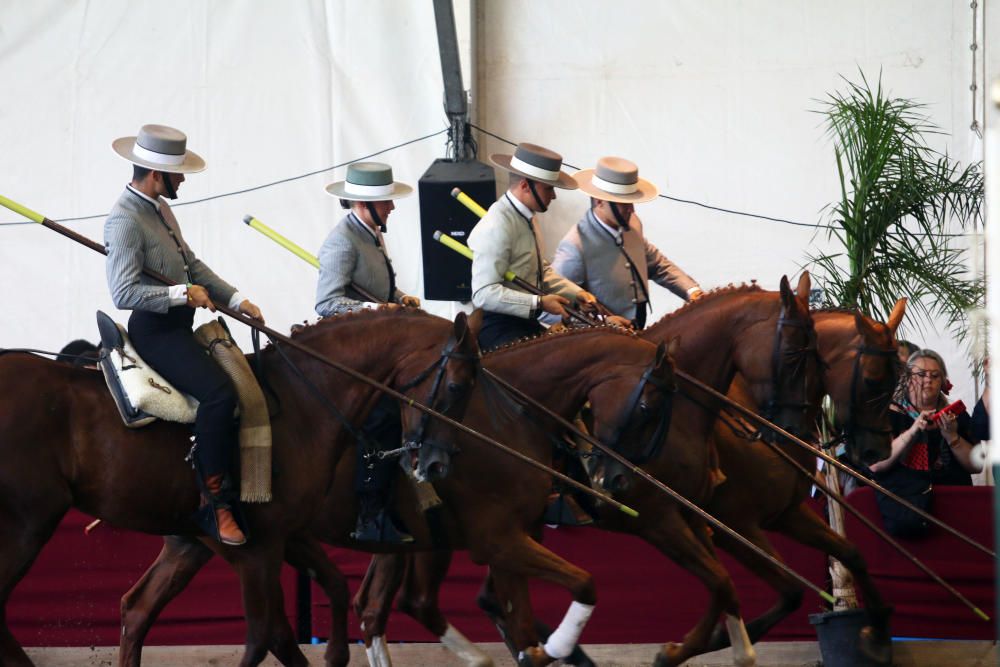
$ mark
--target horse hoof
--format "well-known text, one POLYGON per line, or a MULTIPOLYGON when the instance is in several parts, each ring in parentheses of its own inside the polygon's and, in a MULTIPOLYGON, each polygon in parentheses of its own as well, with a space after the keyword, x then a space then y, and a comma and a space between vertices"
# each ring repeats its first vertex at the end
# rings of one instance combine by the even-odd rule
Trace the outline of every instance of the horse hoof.
POLYGON ((543 667, 552 663, 554 659, 546 654, 543 648, 539 646, 537 647, 530 647, 520 652, 518 656, 518 667, 543 667))
POLYGON ((654 667, 675 667, 680 664, 679 653, 681 649, 681 645, 676 643, 671 642, 662 646, 654 661, 654 667))
POLYGON ((866 626, 861 631, 859 637, 859 649, 863 655, 878 665, 891 666, 892 662, 892 643, 890 638, 881 635, 870 626, 866 626))

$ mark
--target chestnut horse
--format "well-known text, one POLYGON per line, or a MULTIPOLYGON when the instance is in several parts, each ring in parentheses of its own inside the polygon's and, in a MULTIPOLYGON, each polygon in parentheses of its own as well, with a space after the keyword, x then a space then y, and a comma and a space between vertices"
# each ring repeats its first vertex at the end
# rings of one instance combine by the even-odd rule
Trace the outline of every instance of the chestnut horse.
MULTIPOLYGON (((749 443, 733 429, 719 425, 715 435, 722 468, 731 480, 717 490, 706 509, 772 555, 779 556, 763 531, 777 532, 838 559, 852 574, 863 595, 872 625, 862 632, 863 649, 880 664, 891 665, 891 638, 888 626, 890 608, 886 606, 867 571, 865 561, 855 546, 833 531, 806 503, 812 483, 773 450, 761 443, 749 443)), ((824 363, 823 384, 833 402, 839 429, 848 445, 847 452, 856 466, 868 465, 889 455, 892 438, 889 421, 889 404, 897 382, 898 368, 895 332, 904 315, 906 300, 901 298, 894 307, 887 324, 878 323, 858 313, 842 311, 821 311, 813 314, 821 359, 824 363)), ((719 532, 714 541, 779 592, 780 598, 776 605, 746 625, 753 642, 802 605, 802 586, 782 571, 719 532)), ((816 455, 780 439, 777 446, 808 471, 816 470, 816 455)), ((712 639, 712 651, 728 645, 728 638, 718 629, 712 639)))
MULTIPOLYGON (((748 378, 756 400, 772 404, 774 417, 783 427, 802 432, 814 419, 821 391, 813 333, 806 303, 810 280, 804 274, 795 297, 783 278, 780 293, 764 292, 755 287, 719 290, 663 319, 641 335, 649 340, 660 341, 679 334, 683 340, 677 355, 677 365, 716 388, 726 390, 737 368, 748 378)), ((695 630, 688 634, 683 645, 665 646, 660 657, 674 665, 704 650, 716 621, 723 611, 736 622, 739 610, 731 580, 712 552, 704 526, 664 499, 649 485, 637 483, 621 499, 640 510, 639 520, 631 520, 603 510, 599 517, 599 527, 638 534, 700 578, 713 594, 712 605, 695 630)), ((707 442, 716 412, 702 406, 710 400, 693 390, 676 398, 668 443, 642 467, 688 497, 705 503, 710 491, 707 442)), ((444 639, 455 633, 437 608, 437 592, 450 562, 447 552, 430 555, 418 555, 407 564, 399 606, 444 639)), ((369 644, 382 634, 392 600, 403 577, 403 563, 398 559, 375 557, 355 602, 369 644)), ((468 644, 457 644, 453 639, 445 644, 460 648, 470 666, 489 663, 468 644)), ((483 597, 480 601, 498 615, 501 607, 483 597)), ((753 664, 752 649, 746 644, 746 664, 753 664)), ((531 637, 534 629, 521 627, 520 632, 531 637)))
MULTIPOLYGON (((0 460, 0 602, 0 665, 32 664, 6 625, 6 605, 13 588, 24 575, 69 508, 74 507, 115 526, 149 533, 199 535, 193 516, 200 501, 193 470, 184 459, 190 447, 189 426, 161 421, 135 431, 124 426, 100 373, 22 353, 0 355, 0 460)), ((272 502, 243 505, 252 538, 245 546, 231 548, 204 538, 235 567, 240 579, 248 625, 247 649, 241 665, 257 665, 270 649, 285 665, 307 664, 283 611, 279 575, 287 535, 306 528, 325 494, 334 486, 347 511, 352 511, 353 485, 342 481, 334 485, 333 472, 349 443, 342 424, 327 417, 331 405, 346 415, 366 414, 377 398, 377 391, 293 349, 286 353, 299 369, 295 374, 271 348, 261 356, 269 379, 281 400, 281 411, 272 421, 274 485, 272 502)), ((334 318, 303 329, 294 336, 313 350, 394 387, 403 387, 431 366, 443 367, 447 386, 461 390, 429 398, 441 409, 461 409, 477 373, 477 334, 461 314, 454 323, 421 313, 387 309, 378 312, 334 318)), ((408 390, 415 400, 428 401, 428 379, 408 390)))
MULTIPOLYGON (((438 537, 454 548, 467 548, 475 562, 488 564, 497 573, 517 579, 537 577, 567 588, 578 605, 593 605, 597 598, 590 575, 542 547, 532 536, 540 532, 539 522, 551 485, 551 475, 529 467, 475 439, 434 422, 427 427, 425 442, 459 443, 448 477, 434 484, 442 500, 438 537)), ((647 444, 660 429, 660 421, 645 416, 666 414, 673 387, 672 365, 666 358, 665 345, 654 345, 625 331, 605 327, 534 338, 490 353, 483 362, 568 418, 573 416, 589 400, 598 428, 619 431, 628 442, 647 444)), ((122 601, 123 632, 119 664, 138 665, 142 639, 159 612, 212 555, 203 545, 179 536, 168 539, 156 562, 122 601)), ((316 540, 356 548, 379 548, 349 541, 347 537, 354 524, 351 508, 340 495, 331 494, 319 500, 313 523, 287 546, 286 556, 297 566, 307 567, 331 596, 335 629, 326 656, 327 664, 346 665, 346 620, 347 596, 342 576, 324 555, 316 540)), ((549 425, 523 417, 520 407, 480 381, 472 391, 464 420, 540 462, 552 462, 552 444, 549 425)), ((403 483, 396 506, 416 540, 411 546, 381 545, 382 550, 428 550, 442 547, 428 524, 416 512, 416 502, 403 483)), ((349 487, 354 469, 353 459, 346 454, 338 466, 334 489, 349 487)), ((410 409, 403 409, 404 430, 408 432, 422 420, 410 409)), ((529 606, 513 610, 516 623, 531 623, 529 606)))

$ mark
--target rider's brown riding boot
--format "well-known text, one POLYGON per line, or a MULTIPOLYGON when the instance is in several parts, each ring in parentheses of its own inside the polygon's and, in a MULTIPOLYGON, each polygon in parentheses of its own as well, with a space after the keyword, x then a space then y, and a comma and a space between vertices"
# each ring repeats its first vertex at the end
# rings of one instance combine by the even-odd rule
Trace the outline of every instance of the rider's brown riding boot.
MULTIPOLYGON (((224 544, 232 546, 238 546, 246 543, 246 537, 235 520, 231 511, 227 506, 216 506, 214 510, 220 541, 224 544)), ((222 492, 223 474, 217 474, 205 478, 205 486, 211 495, 216 496, 222 492)))

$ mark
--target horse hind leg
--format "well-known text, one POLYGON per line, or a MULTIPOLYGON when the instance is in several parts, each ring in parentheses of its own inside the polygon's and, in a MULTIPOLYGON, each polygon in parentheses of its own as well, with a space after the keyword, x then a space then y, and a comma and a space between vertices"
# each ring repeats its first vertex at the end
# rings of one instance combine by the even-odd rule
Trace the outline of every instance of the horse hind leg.
POLYGON ((213 556, 213 552, 195 538, 168 535, 158 557, 131 589, 122 597, 120 606, 122 630, 120 640, 119 667, 138 667, 141 662, 141 654, 145 638, 150 628, 166 605, 182 591, 195 575, 213 556))
MULTIPOLYGON (((33 663, 10 631, 7 621, 6 607, 13 589, 25 575, 46 542, 50 539, 66 510, 67 505, 61 509, 53 509, 49 512, 39 511, 34 515, 42 513, 50 518, 44 521, 37 521, 35 526, 26 525, 27 518, 19 517, 12 519, 6 519, 0 527, 0 544, 4 545, 0 551, 0 665, 14 667, 31 666, 33 663)), ((42 501, 30 505, 36 510, 43 507, 42 501)), ((4 506, 0 498, 0 507, 4 506)))

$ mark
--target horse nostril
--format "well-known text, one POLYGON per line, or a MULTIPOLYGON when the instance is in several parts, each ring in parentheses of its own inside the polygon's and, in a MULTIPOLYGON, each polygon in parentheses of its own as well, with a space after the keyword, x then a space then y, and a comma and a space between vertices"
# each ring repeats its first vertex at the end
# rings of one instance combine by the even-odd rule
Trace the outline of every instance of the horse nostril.
POLYGON ((438 480, 443 479, 447 472, 447 468, 442 462, 436 462, 428 466, 427 473, 428 480, 438 480))

